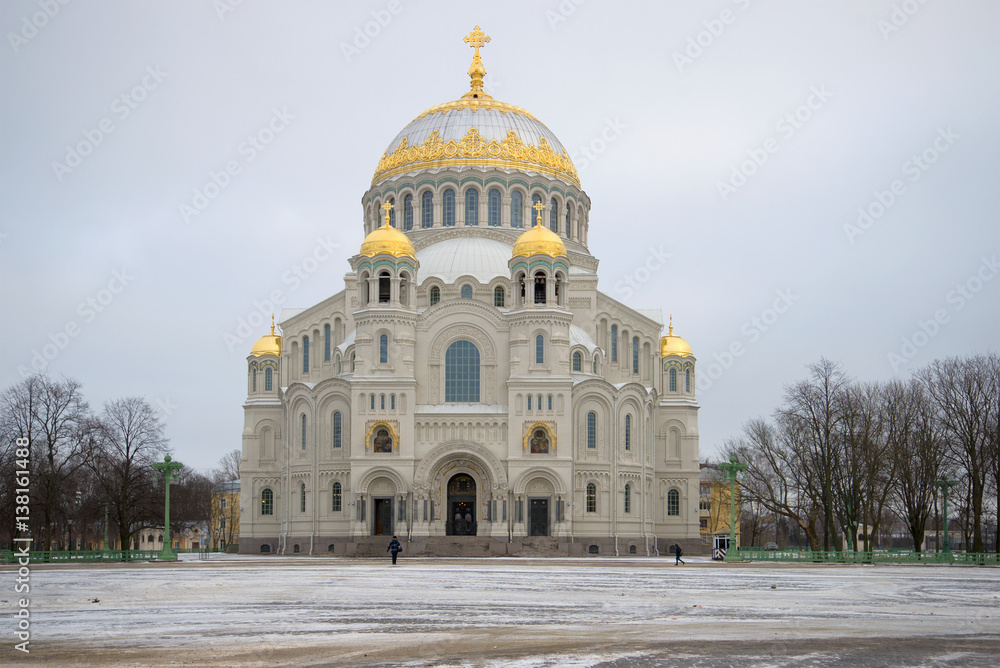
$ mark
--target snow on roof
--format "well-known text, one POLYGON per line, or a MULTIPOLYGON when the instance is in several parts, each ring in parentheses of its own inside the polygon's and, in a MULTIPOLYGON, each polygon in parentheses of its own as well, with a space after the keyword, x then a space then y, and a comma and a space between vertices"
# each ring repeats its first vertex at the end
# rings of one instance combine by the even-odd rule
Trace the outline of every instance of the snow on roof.
POLYGON ((437 277, 450 285, 463 276, 472 276, 482 284, 487 284, 496 277, 509 275, 508 261, 512 258, 512 246, 499 241, 468 236, 450 239, 436 243, 417 252, 417 258, 420 264, 419 277, 421 283, 432 277, 437 277))
POLYGON ((596 344, 587 332, 578 326, 570 324, 570 346, 581 345, 585 347, 589 353, 592 353, 599 348, 596 344))
POLYGON ((354 344, 356 336, 356 330, 352 330, 343 341, 335 348, 343 355, 348 347, 354 344))

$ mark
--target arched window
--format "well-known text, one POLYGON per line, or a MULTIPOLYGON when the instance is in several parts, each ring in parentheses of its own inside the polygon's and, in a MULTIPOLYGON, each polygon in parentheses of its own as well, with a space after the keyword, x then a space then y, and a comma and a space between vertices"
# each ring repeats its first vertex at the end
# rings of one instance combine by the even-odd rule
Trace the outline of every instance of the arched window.
POLYGON ((516 190, 511 193, 511 208, 510 215, 512 228, 523 228, 523 196, 521 192, 516 190))
POLYGON ((461 287, 461 298, 466 299, 471 299, 473 295, 472 286, 467 284, 461 287))
POLYGON ((675 368, 671 368, 669 371, 669 389, 672 393, 677 390, 677 372, 675 368))
POLYGON ((598 366, 596 356, 592 363, 592 373, 597 376, 598 370, 598 366))
POLYGON ((672 489, 668 492, 667 501, 667 516, 679 516, 679 493, 677 489, 672 489))
POLYGON ((429 189, 421 195, 421 226, 424 228, 430 228, 433 224, 433 194, 429 189))
POLYGON ((478 349, 470 340, 458 340, 451 344, 446 351, 445 368, 445 402, 465 402, 476 403, 480 401, 480 354, 478 349))
POLYGON ((379 274, 378 285, 378 302, 382 304, 389 303, 391 294, 390 281, 390 276, 388 272, 383 272, 379 274))
POLYGON ((685 369, 685 392, 690 392, 690 383, 691 373, 690 369, 685 369))
POLYGON ((552 396, 551 394, 547 396, 547 408, 550 412, 553 408, 553 394, 552 396))
POLYGON ((611 363, 617 363, 618 334, 618 330, 617 325, 611 325, 611 339, 610 343, 611 351, 611 363))
POLYGON ((329 324, 324 325, 324 361, 329 362, 331 358, 331 329, 329 324))
POLYGON ((631 450, 631 424, 632 418, 631 414, 626 414, 625 419, 625 435, 624 446, 626 451, 631 450))
POLYGON ((352 351, 350 363, 352 374, 356 369, 356 353, 352 351))
POLYGON ((550 220, 549 222, 551 231, 552 231, 558 234, 559 230, 558 215, 558 205, 556 200, 553 196, 550 201, 550 220))
POLYGON ((577 372, 581 371, 582 367, 582 356, 580 352, 574 352, 572 358, 572 370, 577 372))
POLYGON ((530 411, 532 410, 532 404, 533 398, 531 394, 527 395, 527 410, 530 411))
POLYGON ((370 410, 375 410, 375 396, 373 393, 370 397, 370 410))
POLYGON ((454 189, 449 188, 444 191, 442 203, 443 205, 443 226, 448 227, 455 226, 455 193, 454 189))
POLYGON ((394 198, 389 198, 389 204, 391 204, 393 208, 389 212, 389 225, 396 228, 396 215, 395 202, 394 198))
POLYGON ((413 198, 412 194, 407 194, 404 199, 404 230, 407 231, 412 230, 413 226, 413 198))
POLYGON ((537 406, 538 410, 542 410, 543 406, 542 397, 542 395, 537 395, 537 406))
POLYGON ((591 513, 595 513, 597 510, 597 492, 595 483, 588 483, 586 489, 586 512, 591 513))
POLYGON ((303 340, 303 373, 308 373, 309 369, 309 337, 304 335, 303 340))
POLYGON ((304 513, 306 510, 306 489, 303 481, 300 485, 300 512, 304 513))
POLYGON ((388 360, 388 338, 386 334, 381 334, 379 341, 379 364, 386 364, 388 360))
POLYGON ((626 484, 624 490, 624 513, 631 513, 631 488, 630 484, 626 484))
POLYGON ((494 188, 489 190, 488 195, 488 226, 500 226, 501 222, 501 194, 499 189, 494 188))
POLYGON ((433 286, 430 291, 430 305, 436 305, 440 300, 440 290, 437 286, 433 286))
POLYGON ((274 506, 273 503, 273 494, 272 489, 266 488, 261 491, 261 515, 273 515, 274 506))
POLYGON ((386 397, 383 393, 381 396, 380 394, 380 408, 381 410, 385 410, 386 406, 386 397))
POLYGON ((495 307, 505 307, 505 292, 503 287, 496 287, 494 291, 494 303, 495 307))
POLYGON ((251 373, 252 373, 252 391, 255 392, 257 391, 257 370, 253 369, 251 373))
POLYGON ((535 274, 534 283, 534 304, 543 305, 546 303, 546 280, 544 272, 539 272, 535 274))
POLYGON ((390 409, 395 411, 396 407, 396 399, 395 394, 391 394, 393 395, 390 395, 390 409))
POLYGON ((465 193, 465 226, 478 226, 479 222, 479 202, 478 198, 479 194, 475 188, 469 187, 465 193))
POLYGON ((341 412, 337 411, 333 415, 333 442, 332 444, 333 448, 342 448, 342 416, 341 412))
POLYGON ((399 291, 399 300, 401 305, 405 307, 409 306, 409 274, 405 272, 400 274, 399 291))
POLYGON ((338 356, 336 361, 337 373, 339 376, 342 372, 342 359, 338 356))
POLYGON ((342 486, 340 482, 334 482, 332 488, 332 512, 340 512, 342 509, 342 486))
POLYGON ((305 414, 301 414, 301 449, 306 451, 307 441, 307 418, 305 414))
POLYGON ((265 368, 265 374, 264 387, 265 391, 271 391, 273 384, 273 372, 271 368, 265 368))
POLYGON ((571 235, 571 205, 567 204, 565 219, 565 227, 564 232, 565 236, 570 237, 571 235))
POLYGON ((587 449, 596 449, 597 416, 595 412, 592 411, 587 413, 587 449))
POLYGON ((536 364, 544 364, 544 339, 543 335, 537 335, 535 341, 535 350, 536 364))
POLYGON ((540 219, 541 213, 537 211, 533 206, 542 202, 542 197, 537 193, 532 195, 532 208, 530 212, 531 223, 528 227, 532 227, 537 224, 538 220, 540 219))
POLYGON ((633 337, 632 342, 632 373, 636 374, 639 373, 639 341, 638 337, 633 337))

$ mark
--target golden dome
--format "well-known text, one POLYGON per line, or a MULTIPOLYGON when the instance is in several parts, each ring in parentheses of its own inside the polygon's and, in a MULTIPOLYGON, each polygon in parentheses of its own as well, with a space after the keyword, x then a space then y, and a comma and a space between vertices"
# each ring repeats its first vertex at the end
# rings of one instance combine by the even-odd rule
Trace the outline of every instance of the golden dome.
POLYGON ((535 255, 546 255, 552 257, 567 257, 565 244, 559 236, 542 225, 540 215, 535 226, 521 234, 515 243, 513 248, 512 257, 529 257, 535 255))
POLYGON ((270 334, 267 334, 259 338, 254 344, 251 350, 251 355, 258 357, 262 355, 274 355, 280 357, 281 353, 281 336, 274 333, 274 317, 272 314, 272 321, 270 334))
POLYGON ((382 206, 386 210, 384 225, 367 235, 361 246, 359 254, 363 256, 372 257, 379 254, 387 254, 397 257, 408 257, 415 258, 415 249, 407 236, 389 224, 389 210, 393 207, 389 202, 382 206))
POLYGON ((672 316, 671 314, 668 335, 661 337, 660 342, 660 351, 661 357, 666 357, 672 355, 683 357, 693 356, 693 352, 689 344, 683 338, 673 335, 672 316))

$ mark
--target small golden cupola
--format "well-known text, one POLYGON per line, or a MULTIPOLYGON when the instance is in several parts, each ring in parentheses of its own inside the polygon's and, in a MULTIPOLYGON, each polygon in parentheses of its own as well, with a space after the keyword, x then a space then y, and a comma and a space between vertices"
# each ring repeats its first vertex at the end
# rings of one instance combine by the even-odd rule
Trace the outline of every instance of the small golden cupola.
POLYGON ((254 344, 251 350, 251 355, 257 357, 264 355, 274 355, 280 357, 281 353, 281 336, 275 333, 274 317, 272 313, 272 320, 270 333, 259 338, 254 344))
POLYGON ((661 357, 673 356, 686 357, 693 357, 693 352, 690 346, 682 337, 673 334, 672 315, 670 317, 668 334, 660 338, 660 351, 661 357))
POLYGON ((390 211, 392 207, 391 203, 387 202, 381 207, 385 212, 385 220, 384 224, 367 235, 361 246, 359 254, 363 256, 370 257, 380 254, 387 254, 397 257, 410 257, 415 259, 416 252, 409 238, 402 232, 390 225, 390 211))
POLYGON ((555 233, 543 226, 541 212, 544 207, 540 202, 533 206, 538 211, 535 226, 521 234, 513 246, 512 257, 529 257, 535 255, 546 255, 552 257, 567 257, 566 247, 562 239, 555 233))

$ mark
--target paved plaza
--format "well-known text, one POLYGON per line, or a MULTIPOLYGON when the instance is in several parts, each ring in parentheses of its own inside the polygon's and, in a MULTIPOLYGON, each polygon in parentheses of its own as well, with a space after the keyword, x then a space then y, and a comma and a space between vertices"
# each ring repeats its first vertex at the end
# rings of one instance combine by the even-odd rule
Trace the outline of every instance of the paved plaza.
MULTIPOLYGON (((725 565, 694 557, 681 567, 666 558, 578 559, 406 559, 394 568, 385 560, 215 555, 205 562, 187 554, 179 564, 32 566, 30 660, 51 665, 430 666, 784 666, 924 665, 929 666, 993 666, 1000 651, 1000 569, 944 566, 725 565)), ((24 664, 24 658, 9 641, 2 665, 24 664)), ((1 604, 13 611, 12 593, 1 604)))

